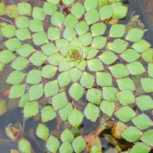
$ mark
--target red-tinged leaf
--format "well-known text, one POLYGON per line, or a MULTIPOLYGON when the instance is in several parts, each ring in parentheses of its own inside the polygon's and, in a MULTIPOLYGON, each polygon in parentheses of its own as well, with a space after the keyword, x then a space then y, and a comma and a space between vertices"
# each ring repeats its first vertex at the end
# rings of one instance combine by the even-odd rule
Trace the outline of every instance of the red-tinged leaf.
POLYGON ((85 140, 87 145, 86 148, 87 151, 90 151, 91 147, 98 145, 102 146, 101 142, 98 136, 94 135, 86 135, 85 137, 84 135, 84 140, 85 140))

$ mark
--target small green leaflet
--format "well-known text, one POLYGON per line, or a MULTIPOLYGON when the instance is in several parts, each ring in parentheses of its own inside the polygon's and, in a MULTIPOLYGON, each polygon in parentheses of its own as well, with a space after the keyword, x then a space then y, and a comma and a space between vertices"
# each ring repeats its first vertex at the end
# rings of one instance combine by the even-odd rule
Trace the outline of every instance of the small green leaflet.
POLYGON ((68 120, 72 126, 77 127, 80 125, 83 120, 83 116, 81 112, 79 110, 75 109, 73 109, 69 115, 68 120))
POLYGON ((36 130, 36 135, 40 138, 44 140, 47 140, 49 134, 49 130, 48 127, 47 127, 43 124, 39 124, 36 130))
POLYGON ((27 118, 32 117, 38 114, 39 112, 39 107, 38 102, 31 102, 27 103, 24 107, 24 117, 27 118))
POLYGON ((29 97, 31 101, 41 98, 43 95, 43 84, 36 84, 38 85, 34 85, 30 87, 29 92, 29 97))
POLYGON ((51 106, 45 106, 41 111, 41 119, 43 123, 47 122, 54 119, 56 117, 56 113, 51 106))

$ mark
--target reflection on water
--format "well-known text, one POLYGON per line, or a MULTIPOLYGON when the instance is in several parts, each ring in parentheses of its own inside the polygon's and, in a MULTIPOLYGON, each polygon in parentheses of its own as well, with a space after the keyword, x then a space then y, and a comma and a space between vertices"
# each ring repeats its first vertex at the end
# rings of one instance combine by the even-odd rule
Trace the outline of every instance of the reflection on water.
MULTIPOLYGON (((10 87, 10 85, 6 83, 5 84, 8 75, 12 70, 9 65, 7 66, 6 66, 3 72, 0 72, 0 100, 5 100, 7 104, 7 111, 4 115, 0 116, 0 139, 8 140, 9 138, 6 136, 5 131, 5 127, 7 127, 10 123, 14 124, 19 121, 20 123, 24 125, 24 121, 22 109, 18 108, 19 100, 20 99, 15 99, 11 100, 7 98, 7 91, 10 87)), ((45 144, 41 139, 36 136, 35 131, 38 125, 41 121, 40 116, 36 116, 38 117, 27 119, 25 122, 24 132, 23 137, 30 141, 34 151, 37 153, 45 153, 46 149, 45 144)), ((137 0, 131 0, 129 5, 127 1, 127 0, 122 1, 125 2, 127 6, 129 6, 129 10, 127 16, 124 20, 120 20, 119 23, 123 24, 127 24, 129 21, 132 12, 136 10, 135 15, 141 15, 140 19, 145 25, 145 29, 149 29, 148 25, 144 23, 146 22, 142 16, 142 13, 137 2, 137 0)), ((61 122, 59 118, 53 120, 46 123, 45 124, 57 137, 59 133, 60 135, 60 131, 70 126, 69 123, 65 123, 61 122)), ((80 128, 81 130, 80 129, 81 134, 86 135, 95 130, 96 130, 99 124, 99 120, 97 120, 94 124, 85 118, 84 117, 83 124, 80 128)), ((0 140, 0 150, 4 153, 9 153, 11 148, 12 149, 18 149, 17 142, 9 142, 5 141, 5 142, 0 140)), ((149 2, 152 0, 145 0, 145 7, 145 12, 149 18, 151 22, 151 26, 153 26, 153 16, 151 17, 147 14, 151 12, 150 7, 150 3, 149 2), (149 5, 147 8, 148 3, 149 5)), ((103 148, 103 153, 105 153, 107 149, 109 149, 112 145, 107 142, 105 138, 102 135, 100 139, 101 140, 103 148)), ((153 44, 152 38, 153 39, 152 33, 149 31, 145 33, 144 39, 153 44)), ((32 0, 28 2, 30 3, 34 6, 41 6, 43 5, 43 1, 37 0, 32 0)), ((3 50, 4 45, 0 44, 0 50, 3 50)), ((10 1, 8 0, 4 2, 8 5, 10 5, 10 1)), ((12 0, 15 4, 19 2, 18 0, 12 0)), ((60 7, 60 11, 64 12, 63 11, 64 7, 60 7)), ((106 129, 105 133, 110 133, 110 131, 106 129)), ((20 0, 24 2, 29 0, 20 0)), ((44 100, 45 99, 41 99, 43 104, 44 100)), ((130 126, 131 122, 127 124, 130 126)), ((137 93, 138 95, 142 93, 137 93)), ((152 114, 148 114, 149 116, 152 114)), ((134 78, 131 79, 134 80, 134 78)), ((152 6, 153 8, 153 3, 152 6)), ((31 69, 27 70, 28 71, 31 69)), ((137 88, 139 87, 138 85, 137 88)))

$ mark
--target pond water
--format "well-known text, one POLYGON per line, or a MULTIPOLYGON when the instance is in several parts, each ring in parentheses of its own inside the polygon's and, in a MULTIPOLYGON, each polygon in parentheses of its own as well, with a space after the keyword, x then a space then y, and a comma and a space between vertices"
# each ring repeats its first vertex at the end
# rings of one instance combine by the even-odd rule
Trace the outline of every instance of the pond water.
MULTIPOLYGON (((5 95, 7 95, 7 91, 11 86, 8 84, 6 82, 7 77, 12 70, 8 64, 0 74, 0 100, 5 100, 7 104, 7 109, 6 113, 1 116, 0 117, 0 139, 1 139, 5 140, 3 141, 0 140, 0 152, 5 153, 9 153, 11 149, 19 150, 18 149, 18 143, 16 142, 10 142, 6 140, 9 140, 5 132, 5 127, 7 127, 10 123, 14 124, 18 122, 22 125, 24 124, 24 132, 23 137, 29 141, 30 142, 35 153, 43 153, 47 152, 47 150, 44 141, 43 141, 36 136, 35 131, 38 125, 41 121, 40 117, 38 114, 36 117, 25 120, 24 119, 23 114, 23 110, 20 108, 18 108, 19 99, 15 99, 11 100, 5 95)), ((134 15, 140 15, 140 21, 145 25, 145 29, 150 29, 144 34, 144 39, 149 42, 153 45, 153 30, 152 32, 153 26, 153 20, 152 18, 152 23, 146 22, 145 15, 146 11, 144 11, 144 3, 138 3, 139 0, 123 0, 123 3, 128 6, 129 10, 128 11, 127 17, 124 19, 119 21, 119 23, 124 24, 128 24, 129 21, 131 16, 132 12, 135 11, 134 15)), ((98 128, 100 120, 98 119, 95 123, 91 122, 85 118, 84 117, 83 123, 80 127, 79 130, 81 131, 82 135, 86 135, 93 131, 94 131, 98 128)), ((70 127, 68 123, 63 123, 63 121, 60 125, 61 120, 56 118, 44 124, 48 127, 49 127, 50 131, 54 131, 54 134, 58 135, 58 132, 66 127, 70 127)), ((112 144, 108 143, 108 141, 104 138, 103 134, 100 138, 101 142, 102 142, 103 152, 104 153, 113 146, 112 144)), ((21 0, 23 1, 27 1, 33 5, 34 6, 41 6, 43 3, 43 1, 37 0, 21 0)), ((3 46, 2 42, 5 40, 1 38, 0 49, 2 51, 4 46, 3 46)), ((21 1, 17 0, 12 0, 14 4, 16 4, 21 1)), ((11 1, 7 0, 4 2, 9 6, 11 1)), ((41 103, 43 106, 43 104, 46 99, 41 98, 41 103)), ((149 111, 145 113, 149 115, 150 116, 152 115, 149 111)), ((110 130, 107 130, 104 132, 110 134, 110 130)), ((116 116, 111 117, 117 120, 116 116)), ((144 67, 146 67, 146 63, 144 61, 144 67)), ((128 124, 129 126, 133 123, 129 122, 128 124)), ((150 95, 153 99, 153 95, 149 94, 147 95, 150 95)), ((139 114, 141 110, 137 110, 139 114)), ((61 11, 64 8, 60 7, 61 11)), ((85 102, 86 104, 86 98, 85 100, 84 104, 85 102)), ((1 18, 0 22, 2 22, 1 18)), ((124 140, 123 142, 120 143, 124 143, 124 140)), ((86 153, 86 151, 83 152, 86 153)), ((153 5, 152 8, 153 10, 153 5)))

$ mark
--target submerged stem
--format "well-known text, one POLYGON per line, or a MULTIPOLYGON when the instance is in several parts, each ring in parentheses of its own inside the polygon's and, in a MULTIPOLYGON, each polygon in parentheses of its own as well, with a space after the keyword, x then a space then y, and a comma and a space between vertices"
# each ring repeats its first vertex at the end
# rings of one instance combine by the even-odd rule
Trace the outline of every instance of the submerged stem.
POLYGON ((0 17, 0 19, 4 20, 12 24, 13 25, 12 21, 9 20, 2 17, 0 17))

